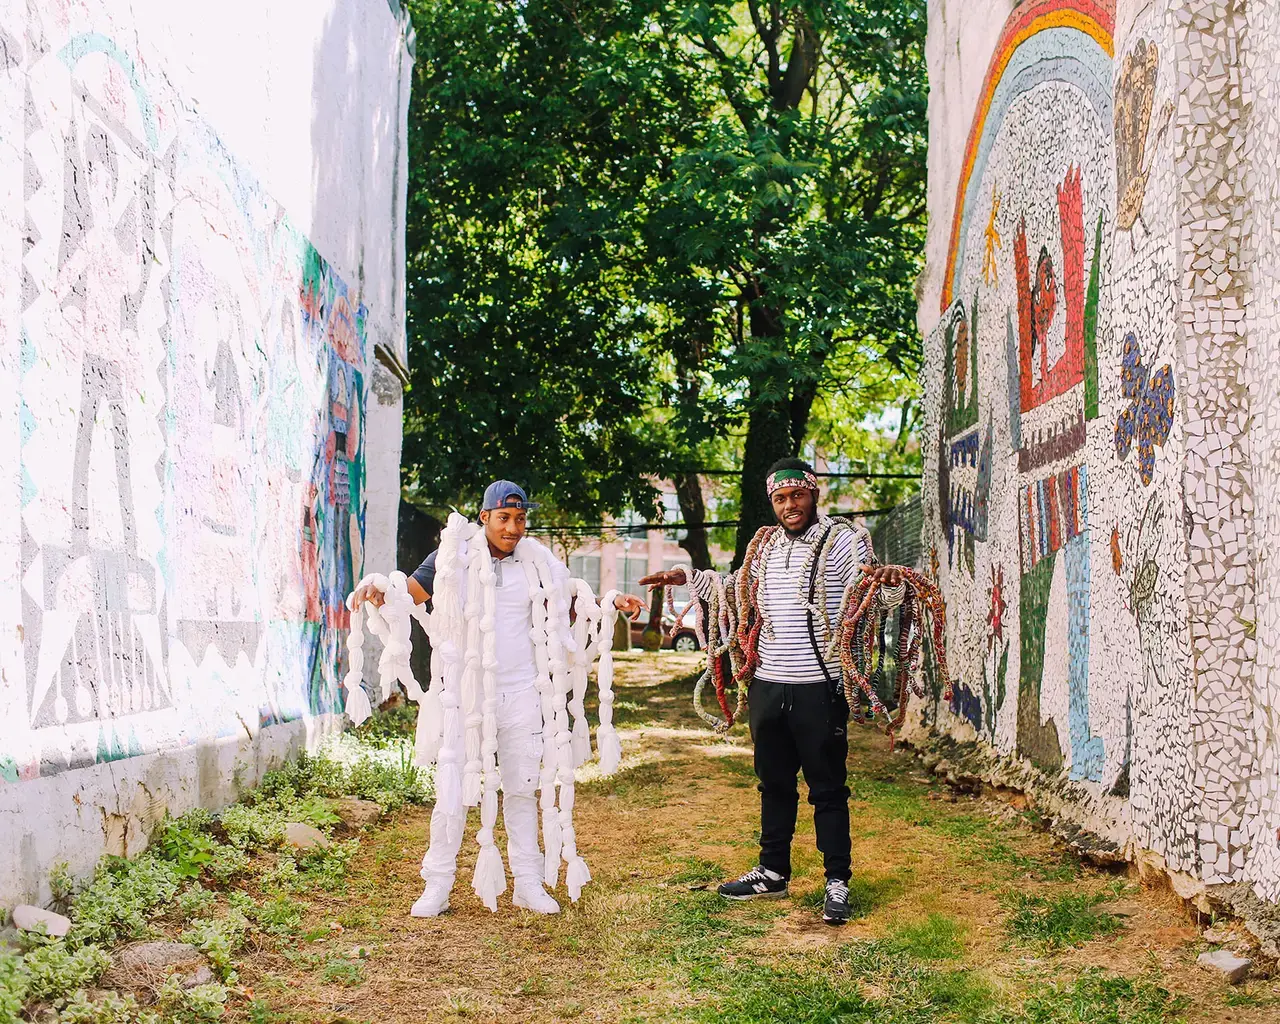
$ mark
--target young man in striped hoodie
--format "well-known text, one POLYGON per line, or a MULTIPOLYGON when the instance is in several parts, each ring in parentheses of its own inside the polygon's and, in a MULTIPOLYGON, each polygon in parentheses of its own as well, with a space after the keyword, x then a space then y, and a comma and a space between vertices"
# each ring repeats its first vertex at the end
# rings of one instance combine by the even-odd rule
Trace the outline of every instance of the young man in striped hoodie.
MULTIPOLYGON (((823 920, 837 926, 849 920, 848 883, 851 876, 851 847, 846 773, 848 708, 842 692, 840 662, 825 657, 846 588, 864 571, 895 587, 900 581, 897 569, 875 565, 874 553, 847 522, 818 515, 818 481, 811 466, 799 459, 784 459, 772 466, 765 482, 779 529, 762 529, 737 577, 741 586, 755 587, 751 612, 763 619, 758 640, 758 665, 748 687, 749 721, 761 797, 760 864, 737 879, 720 885, 719 894, 733 900, 787 896, 791 867, 790 850, 798 813, 797 773, 803 771, 814 813, 816 844, 823 855, 826 880, 823 920)), ((680 568, 641 579, 648 586, 688 584, 701 599, 711 596, 714 572, 695 569, 690 581, 680 568)))

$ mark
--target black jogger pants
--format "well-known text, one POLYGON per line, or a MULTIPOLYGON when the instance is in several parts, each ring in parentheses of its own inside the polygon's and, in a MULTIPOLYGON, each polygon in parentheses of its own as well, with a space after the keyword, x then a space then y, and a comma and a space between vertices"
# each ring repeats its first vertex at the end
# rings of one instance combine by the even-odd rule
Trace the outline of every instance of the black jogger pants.
POLYGON ((761 865, 789 879, 791 875, 790 848, 796 825, 798 805, 797 774, 802 769, 813 809, 817 845, 824 857, 825 877, 849 881, 851 856, 850 826, 846 777, 848 707, 826 684, 782 684, 755 679, 749 689, 750 729, 754 744, 754 765, 761 795, 761 865))

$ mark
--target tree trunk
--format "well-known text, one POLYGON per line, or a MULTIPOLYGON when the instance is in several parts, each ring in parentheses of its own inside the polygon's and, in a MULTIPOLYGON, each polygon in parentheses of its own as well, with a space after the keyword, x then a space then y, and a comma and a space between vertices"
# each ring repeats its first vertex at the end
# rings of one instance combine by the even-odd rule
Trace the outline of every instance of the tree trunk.
POLYGON ((706 513, 700 478, 695 472, 677 475, 674 481, 681 514, 686 528, 686 537, 678 542, 689 556, 692 569, 711 569, 712 565, 705 526, 706 513))
POLYGON ((646 650, 657 650, 661 647, 662 639, 662 617, 665 592, 665 587, 659 586, 653 588, 651 595, 648 621, 642 633, 641 646, 646 650))
POLYGON ((817 383, 811 381, 794 385, 790 405, 791 455, 798 456, 803 445, 807 432, 807 424, 817 392, 817 383))
POLYGON ((765 478, 769 467, 779 459, 790 456, 792 452, 790 408, 787 401, 756 405, 749 414, 747 435, 744 447, 743 468, 740 483, 740 518, 736 540, 733 569, 741 565, 748 544, 758 529, 776 522, 766 491, 765 478))

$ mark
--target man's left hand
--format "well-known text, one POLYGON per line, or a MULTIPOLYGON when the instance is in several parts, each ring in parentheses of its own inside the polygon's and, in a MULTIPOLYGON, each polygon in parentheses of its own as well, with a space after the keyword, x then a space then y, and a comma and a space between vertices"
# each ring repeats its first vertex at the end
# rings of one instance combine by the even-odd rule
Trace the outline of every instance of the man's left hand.
POLYGON ((878 581, 884 586, 891 587, 898 585, 904 579, 902 567, 890 565, 872 566, 863 566, 862 570, 866 576, 878 581))
POLYGON ((614 603, 616 608, 628 615, 631 620, 635 621, 646 607, 644 602, 639 597, 628 594, 620 594, 615 597, 614 603))

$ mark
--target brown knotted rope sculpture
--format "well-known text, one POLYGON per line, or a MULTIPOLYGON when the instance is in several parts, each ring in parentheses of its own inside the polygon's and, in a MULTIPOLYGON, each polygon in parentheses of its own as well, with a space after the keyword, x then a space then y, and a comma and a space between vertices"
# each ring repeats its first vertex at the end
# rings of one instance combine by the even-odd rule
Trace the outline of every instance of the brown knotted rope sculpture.
POLYGON ((896 734, 905 720, 909 695, 924 696, 923 686, 913 683, 915 665, 923 639, 924 611, 928 611, 931 620, 933 652, 943 688, 943 700, 952 700, 952 689, 947 669, 945 650, 945 604, 938 588, 929 578, 909 568, 897 566, 906 590, 897 608, 898 624, 897 666, 898 708, 892 719, 870 682, 878 666, 874 651, 875 644, 893 607, 880 596, 887 589, 881 579, 866 575, 850 586, 843 601, 837 642, 839 647, 845 696, 851 710, 858 706, 857 691, 861 691, 870 705, 870 717, 880 715, 889 720, 885 730, 893 750, 896 734))

